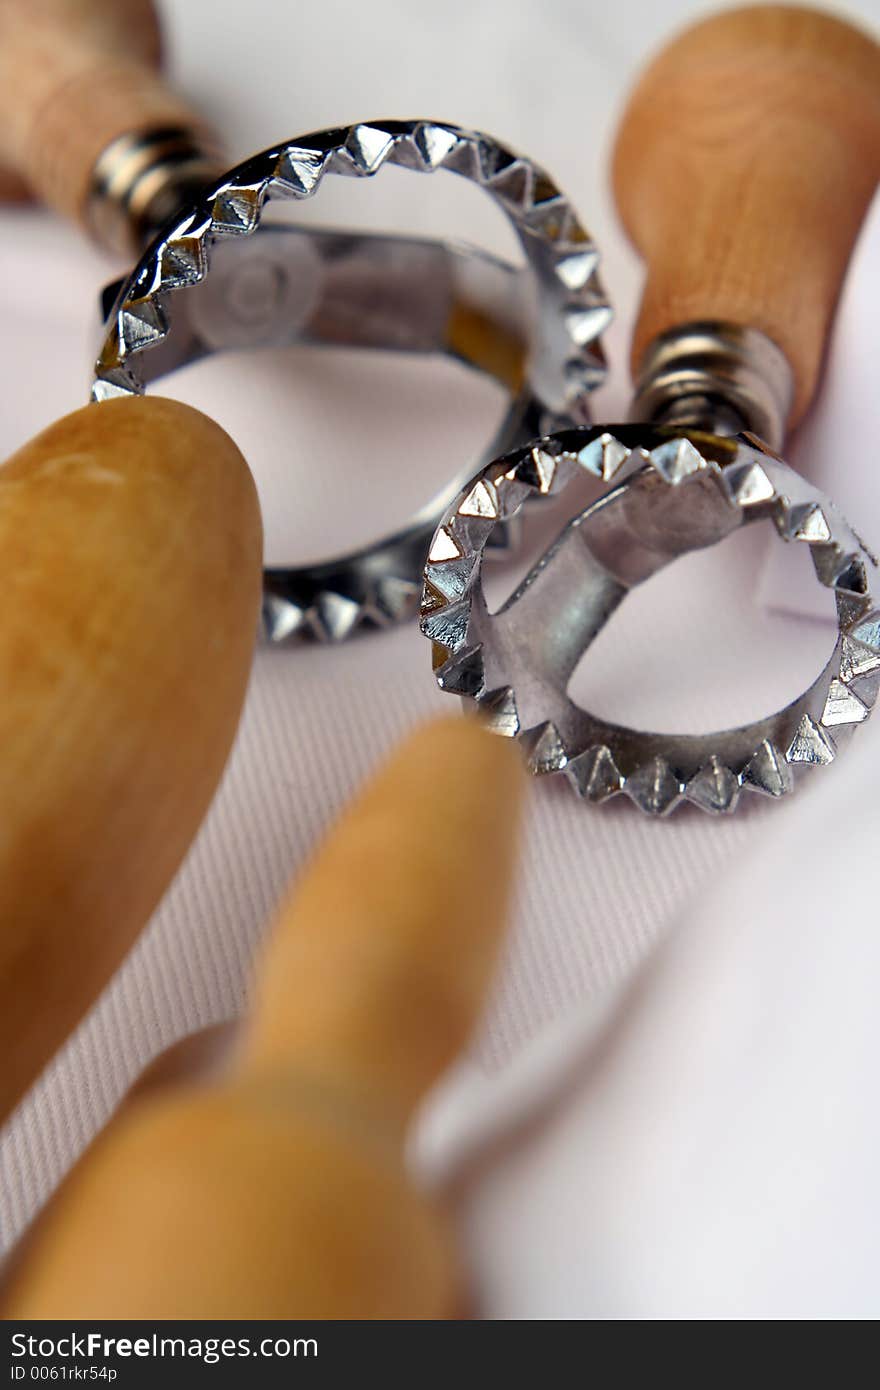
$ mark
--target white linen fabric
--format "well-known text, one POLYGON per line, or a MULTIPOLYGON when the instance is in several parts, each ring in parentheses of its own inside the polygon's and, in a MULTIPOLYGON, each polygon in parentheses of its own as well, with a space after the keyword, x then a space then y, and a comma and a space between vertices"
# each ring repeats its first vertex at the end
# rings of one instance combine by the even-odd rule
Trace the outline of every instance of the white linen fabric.
MULTIPOLYGON (((877 902, 871 856, 880 725, 860 730, 849 752, 786 805, 753 799, 732 819, 714 820, 688 809, 655 824, 626 803, 591 812, 554 780, 533 787, 511 936, 499 982, 473 1050, 427 1107, 413 1150, 427 1175, 452 1184, 487 1317, 876 1316, 877 1126, 868 1104, 879 1029, 870 1009, 877 962, 877 902)), ((103 996, 0 1134, 0 1250, 9 1248, 150 1058, 181 1036, 242 1010, 251 953, 284 886, 361 780, 413 721, 456 706, 434 688, 425 641, 410 627, 335 647, 259 651, 241 729, 222 787, 186 863, 142 938, 103 996)), ((246 13, 226 0, 171 0, 164 6, 175 80, 224 132, 233 158, 297 132, 377 116, 431 115, 486 129, 549 167, 603 247, 604 278, 619 312, 609 337, 612 380, 595 398, 596 419, 623 419, 627 400, 626 346, 638 296, 640 268, 615 219, 605 176, 615 121, 640 63, 674 28, 712 7, 689 3, 450 0, 443 6, 304 0, 292 7, 251 0, 246 13)), ((269 559, 312 558, 379 530, 386 507, 395 523, 480 448, 499 406, 494 391, 451 365, 294 350, 277 358, 237 356, 189 368, 166 387, 217 416, 245 448, 262 491, 269 559)), ((815 585, 807 557, 756 526, 714 550, 686 559, 633 596, 598 640, 574 688, 599 711, 656 728, 709 730, 773 709, 808 683, 834 641, 826 594, 815 585)), ((2 455, 84 399, 97 331, 94 292, 112 268, 45 213, 7 209, 0 216, 3 387, 2 455)), ((837 499, 869 542, 880 542, 880 478, 871 453, 880 419, 874 386, 880 219, 876 205, 845 290, 821 400, 788 456, 837 499)), ((509 253, 503 221, 458 181, 388 171, 375 180, 323 189, 306 212, 311 220, 469 237, 509 253)), ((847 7, 867 24, 880 20, 879 0, 847 7)))

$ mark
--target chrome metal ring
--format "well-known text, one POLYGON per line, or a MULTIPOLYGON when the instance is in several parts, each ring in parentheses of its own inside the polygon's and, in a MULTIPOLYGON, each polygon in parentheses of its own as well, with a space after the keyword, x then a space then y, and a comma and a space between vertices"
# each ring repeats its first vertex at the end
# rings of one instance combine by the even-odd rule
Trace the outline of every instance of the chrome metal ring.
POLYGON ((564 773, 580 797, 597 804, 623 792, 648 815, 663 815, 687 801, 710 813, 731 813, 745 790, 781 798, 804 768, 829 764, 852 731, 870 715, 880 684, 880 612, 873 605, 868 584, 878 562, 826 498, 750 434, 731 438, 638 425, 562 431, 495 461, 469 482, 447 512, 430 548, 421 603, 421 630, 432 641, 436 676, 441 688, 477 702, 491 729, 522 741, 533 774, 564 773), (782 710, 754 723, 715 734, 678 736, 640 732, 602 720, 579 708, 565 692, 581 656, 629 591, 684 553, 716 543, 745 523, 770 518, 782 540, 809 545, 818 580, 836 594, 839 633, 832 656, 813 684, 782 710), (575 517, 498 612, 490 614, 481 585, 481 557, 495 525, 515 517, 527 497, 556 495, 583 470, 606 484, 600 498, 575 517))
MULTIPOLYGON (((430 121, 382 121, 306 135, 258 154, 222 177, 199 202, 153 243, 119 292, 109 317, 91 394, 94 401, 134 394, 172 368, 224 346, 241 346, 242 330, 253 343, 312 342, 391 346, 407 351, 446 351, 503 380, 513 401, 491 452, 512 447, 561 422, 589 419, 585 395, 604 378, 605 366, 598 340, 612 314, 596 275, 598 253, 567 200, 542 170, 485 135, 430 121), (526 256, 524 273, 493 257, 446 244, 399 238, 298 231, 260 220, 268 200, 311 198, 327 173, 368 178, 388 163, 426 174, 446 169, 478 184, 495 200, 513 225, 526 256), (271 261, 255 291, 242 287, 233 256, 253 275, 253 267, 271 261), (235 284, 248 303, 246 331, 228 306, 235 284), (266 305, 262 318, 254 299, 266 305)), ((386 626, 416 613, 424 555, 438 520, 461 481, 457 479, 403 531, 357 553, 322 564, 267 570, 264 614, 268 636, 275 641, 302 636, 339 641, 361 625, 386 626)))

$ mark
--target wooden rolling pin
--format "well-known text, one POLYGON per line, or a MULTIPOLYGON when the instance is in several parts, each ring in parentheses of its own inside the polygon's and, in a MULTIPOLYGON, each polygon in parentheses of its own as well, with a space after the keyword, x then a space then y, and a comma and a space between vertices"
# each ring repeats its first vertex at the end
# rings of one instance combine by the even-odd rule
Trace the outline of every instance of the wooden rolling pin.
POLYGON ((710 390, 714 373, 752 376, 740 383, 746 395, 759 395, 758 415, 743 422, 776 445, 801 420, 814 395, 830 326, 851 252, 880 177, 880 49, 871 37, 840 19, 813 9, 772 5, 725 11, 691 27, 661 51, 640 79, 620 128, 613 160, 614 189, 621 218, 647 265, 647 280, 632 347, 632 365, 637 394, 636 417, 685 421, 701 391, 710 390), (775 431, 761 419, 761 410, 780 417, 775 431), (742 354, 742 333, 763 335, 764 345, 751 336, 742 354))
POLYGON ((76 223, 103 247, 128 254, 139 247, 201 186, 216 168, 215 139, 183 99, 171 91, 157 71, 161 54, 161 37, 153 0, 0 0, 0 198, 19 197, 27 190, 76 223))

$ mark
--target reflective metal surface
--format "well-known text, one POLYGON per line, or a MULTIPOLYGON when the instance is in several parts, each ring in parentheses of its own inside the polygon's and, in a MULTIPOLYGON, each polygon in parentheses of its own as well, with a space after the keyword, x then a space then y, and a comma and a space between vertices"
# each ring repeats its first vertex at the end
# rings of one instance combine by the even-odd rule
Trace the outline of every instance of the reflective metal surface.
POLYGON ((652 341, 640 364, 630 419, 730 435, 747 429, 777 449, 782 445, 793 394, 793 379, 790 365, 781 349, 760 331, 719 321, 706 321, 675 326, 652 341))
MULTIPOLYGON (((511 392, 512 405, 484 460, 563 422, 588 420, 586 396, 604 378, 605 366, 598 339, 612 314, 596 274, 598 254, 567 200, 542 170, 484 135, 437 123, 396 121, 358 125, 305 136, 259 154, 229 173, 152 245, 117 295, 96 369, 92 397, 96 402, 140 392, 161 374, 220 347, 298 342, 393 347, 406 351, 444 351, 501 380, 511 392), (268 200, 311 198, 327 174, 369 178, 388 163, 426 174, 445 169, 475 182, 495 200, 513 225, 526 256, 527 272, 518 272, 495 258, 441 243, 289 230, 260 220, 268 200)), ((266 574, 265 623, 270 640, 307 636, 339 641, 361 626, 385 626, 416 612, 426 547, 457 480, 402 532, 368 549, 316 566, 273 569, 266 574)))
POLYGON ((596 804, 622 792, 649 815, 665 815, 686 801, 714 814, 732 812, 745 791, 783 797, 803 769, 828 764, 875 704, 880 683, 880 612, 873 607, 868 585, 878 564, 830 502, 751 435, 725 438, 699 432, 631 425, 563 431, 494 461, 464 487, 437 530, 425 570, 421 609, 421 630, 432 641, 436 676, 441 688, 476 702, 491 728, 522 741, 533 774, 564 773, 578 796, 596 804), (581 656, 630 590, 688 551, 712 545, 740 526, 762 519, 771 520, 781 540, 809 546, 818 581, 835 592, 840 630, 833 656, 808 690, 780 711, 740 728, 699 736, 661 735, 629 729, 595 717, 570 700, 566 689, 581 656), (547 498, 564 490, 582 469, 607 484, 599 499, 573 519, 500 610, 490 615, 481 585, 481 559, 495 527, 514 518, 528 498, 547 498))
POLYGON ((220 160, 212 138, 206 131, 180 127, 163 127, 126 133, 114 140, 101 154, 95 166, 84 212, 88 230, 97 243, 114 253, 133 256, 166 225, 180 208, 188 206, 220 171, 220 160))

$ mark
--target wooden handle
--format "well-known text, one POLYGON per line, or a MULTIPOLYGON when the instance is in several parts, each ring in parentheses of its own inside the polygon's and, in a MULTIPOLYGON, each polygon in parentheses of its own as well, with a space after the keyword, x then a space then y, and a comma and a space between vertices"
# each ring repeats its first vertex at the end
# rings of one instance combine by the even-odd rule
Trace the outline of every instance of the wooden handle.
POLYGON ((198 131, 201 123, 184 101, 173 93, 157 72, 161 54, 161 37, 153 0, 0 0, 0 197, 20 197, 23 185, 60 213, 83 225, 95 166, 101 153, 122 134, 166 127, 198 131))
POLYGON ((797 424, 813 397, 828 332, 851 252, 880 176, 880 47, 869 37, 845 22, 813 9, 771 5, 726 11, 690 28, 665 48, 644 73, 624 114, 613 158, 614 189, 620 214, 633 241, 647 263, 647 280, 631 352, 635 376, 647 348, 658 334, 681 324, 714 319, 761 330, 783 350, 793 371, 795 390, 789 425, 797 424))
POLYGON ((218 425, 189 407, 153 396, 89 406, 53 424, 0 468, 0 552, 3 556, 4 594, 0 623, 0 1120, 70 1031, 131 946, 174 875, 210 802, 232 744, 249 674, 261 596, 261 527, 254 485, 240 452, 218 425))
POLYGON ((37 1232, 3 1313, 6 1318, 448 1318, 463 1313, 464 1292, 443 1206, 412 1180, 404 1154, 412 1109, 468 1040, 484 1002, 505 929, 525 779, 517 749, 468 721, 447 719, 416 731, 345 813, 279 917, 262 962, 245 1035, 225 1074, 178 1091, 157 1087, 128 1106, 70 1177, 37 1232))

